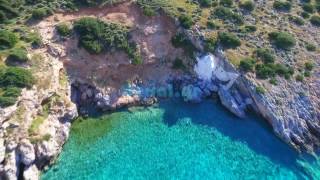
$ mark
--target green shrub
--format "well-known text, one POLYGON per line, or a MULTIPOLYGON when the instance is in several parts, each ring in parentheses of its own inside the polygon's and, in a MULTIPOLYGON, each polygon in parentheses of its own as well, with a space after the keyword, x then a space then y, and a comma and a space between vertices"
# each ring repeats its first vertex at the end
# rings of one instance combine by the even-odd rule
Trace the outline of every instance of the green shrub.
POLYGON ((235 13, 228 8, 219 6, 220 7, 218 7, 213 11, 212 16, 216 17, 217 18, 221 19, 225 21, 228 21, 232 23, 240 25, 244 23, 243 17, 240 15, 236 13, 235 13))
POLYGON ((304 76, 302 74, 298 74, 296 77, 296 81, 302 82, 303 80, 304 82, 304 76))
POLYGON ((16 98, 12 97, 8 97, 0 96, 0 107, 3 108, 14 105, 16 101, 16 98))
POLYGON ((256 68, 256 73, 257 77, 262 79, 266 79, 270 77, 274 77, 276 74, 275 75, 275 70, 273 66, 273 64, 257 64, 255 70, 256 68))
POLYGON ((62 24, 58 24, 56 27, 56 29, 59 35, 64 37, 68 36, 72 33, 72 29, 66 24, 64 23, 60 23, 62 24))
POLYGON ((276 47, 281 49, 288 50, 295 46, 296 42, 295 38, 290 34, 285 32, 273 32, 269 34, 269 36, 272 42, 274 43, 276 47))
POLYGON ((256 61, 254 59, 250 58, 244 58, 246 59, 242 59, 240 62, 240 66, 239 66, 241 70, 242 70, 246 72, 253 71, 254 69, 254 65, 255 67, 256 61))
POLYGON ((2 95, 4 97, 15 97, 15 98, 19 96, 20 96, 21 92, 21 89, 16 87, 7 87, 2 90, 4 91, 2 95))
POLYGON ((241 0, 239 4, 240 8, 244 9, 248 11, 253 11, 255 7, 254 2, 251 0, 241 0))
POLYGON ((271 50, 264 48, 260 48, 256 50, 255 53, 256 57, 261 60, 265 63, 273 63, 275 61, 275 57, 271 50))
POLYGON ((28 61, 27 52, 25 49, 19 48, 14 48, 16 49, 12 49, 9 54, 6 61, 7 62, 10 64, 11 63, 24 63, 28 61))
POLYGON ((227 32, 220 32, 218 35, 218 40, 221 45, 225 48, 235 48, 241 45, 241 42, 239 38, 235 35, 231 33, 227 32))
POLYGON ((246 33, 255 32, 257 29, 257 27, 253 25, 246 25, 244 28, 244 30, 246 33))
POLYGON ((310 20, 311 24, 315 26, 320 26, 320 16, 316 15, 315 15, 311 17, 310 20))
POLYGON ((10 67, 6 68, 3 74, 0 74, 0 86, 3 87, 10 87, 8 86, 24 88, 25 87, 29 88, 33 85, 34 81, 34 79, 30 71, 27 70, 22 68, 14 67, 10 67))
POLYGON ((271 78, 269 81, 270 83, 274 85, 278 85, 278 83, 276 79, 277 78, 271 78))
POLYGON ((304 3, 302 7, 304 11, 310 13, 314 13, 315 9, 313 5, 310 3, 305 3, 305 5, 304 3))
POLYGON ((297 25, 299 25, 300 26, 305 24, 304 20, 302 18, 295 16, 290 16, 289 20, 297 25))
POLYGON ((124 50, 129 46, 128 41, 128 33, 127 29, 117 24, 110 23, 106 23, 95 18, 85 17, 75 22, 74 29, 79 35, 79 45, 84 48, 90 53, 94 54, 98 54, 102 52, 111 48, 123 49, 124 50))
POLYGON ((307 43, 305 46, 308 51, 316 51, 316 46, 313 44, 307 43))
POLYGON ((310 14, 306 12, 301 12, 300 15, 302 18, 306 19, 310 18, 310 14))
POLYGON ((312 71, 314 67, 314 64, 311 62, 306 62, 305 65, 305 70, 308 71, 312 71))
POLYGON ((14 33, 4 30, 0 30, 0 50, 8 49, 14 47, 14 45, 18 42, 18 38, 14 33))
POLYGON ((273 5, 273 7, 277 10, 286 11, 290 11, 291 9, 291 2, 282 0, 276 0, 273 5))
POLYGON ((74 27, 75 32, 77 32, 79 36, 79 45, 87 50, 90 54, 98 54, 105 51, 109 51, 112 49, 122 50, 126 52, 131 59, 133 64, 142 64, 142 58, 139 53, 135 43, 129 43, 129 33, 128 29, 118 24, 112 23, 107 23, 97 19, 89 17, 85 17, 75 22, 74 27))
POLYGON ((208 38, 210 39, 206 39, 205 42, 205 48, 207 52, 212 52, 213 53, 215 51, 217 43, 217 40, 213 38, 208 38))
POLYGON ((212 5, 213 1, 214 0, 198 0, 199 4, 203 7, 208 7, 212 5))
POLYGON ((261 86, 257 86, 256 88, 256 92, 259 94, 265 94, 266 92, 265 88, 261 86))
POLYGON ((217 25, 216 24, 214 21, 208 21, 207 24, 207 28, 210 29, 217 29, 220 27, 217 25))
POLYGON ((39 20, 42 19, 47 16, 51 14, 49 9, 45 8, 36 8, 38 9, 34 9, 32 12, 32 18, 39 20))
POLYGON ((143 8, 143 13, 144 15, 149 17, 157 15, 156 14, 156 13, 154 9, 148 6, 147 6, 143 8))
POLYGON ((186 28, 187 29, 191 28, 194 23, 191 17, 187 15, 184 14, 180 16, 179 19, 180 22, 182 27, 186 28))
POLYGON ((219 4, 226 7, 231 7, 233 4, 233 0, 220 0, 220 3, 219 4))
POLYGON ((2 11, 0 11, 0 24, 6 22, 7 20, 6 14, 2 11))

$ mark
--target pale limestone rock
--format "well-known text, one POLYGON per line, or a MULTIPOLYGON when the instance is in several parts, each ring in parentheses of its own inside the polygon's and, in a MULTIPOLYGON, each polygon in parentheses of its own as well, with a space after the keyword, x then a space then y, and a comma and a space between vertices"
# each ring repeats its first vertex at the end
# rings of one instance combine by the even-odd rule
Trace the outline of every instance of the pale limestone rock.
POLYGON ((37 165, 32 165, 24 169, 23 175, 24 179, 25 180, 39 180, 40 173, 36 166, 37 165))
POLYGON ((22 163, 27 166, 31 165, 35 160, 35 153, 33 145, 31 144, 29 140, 25 139, 23 139, 20 143, 20 144, 18 148, 18 152, 22 163))

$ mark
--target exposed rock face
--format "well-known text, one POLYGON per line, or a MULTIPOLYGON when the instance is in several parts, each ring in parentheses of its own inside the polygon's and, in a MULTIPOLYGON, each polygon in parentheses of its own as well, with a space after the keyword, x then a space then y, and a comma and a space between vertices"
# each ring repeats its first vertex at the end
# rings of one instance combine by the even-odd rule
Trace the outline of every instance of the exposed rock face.
POLYGON ((279 87, 278 88, 274 87, 265 94, 257 94, 255 90, 256 85, 253 82, 255 81, 245 78, 240 83, 244 83, 251 96, 254 101, 254 106, 261 115, 266 118, 273 128, 275 133, 283 140, 296 149, 311 152, 319 147, 320 147, 320 115, 309 96, 302 93, 304 90, 299 88, 302 87, 296 84, 291 85, 287 84, 289 88, 279 87))
POLYGON ((30 166, 24 169, 23 176, 24 180, 35 180, 39 179, 40 173, 37 167, 35 166, 37 165, 33 165, 31 166, 30 166))
POLYGON ((33 145, 31 144, 29 140, 25 139, 23 139, 22 141, 21 139, 18 149, 18 153, 20 160, 25 166, 29 166, 30 165, 34 162, 35 158, 35 153, 33 145))

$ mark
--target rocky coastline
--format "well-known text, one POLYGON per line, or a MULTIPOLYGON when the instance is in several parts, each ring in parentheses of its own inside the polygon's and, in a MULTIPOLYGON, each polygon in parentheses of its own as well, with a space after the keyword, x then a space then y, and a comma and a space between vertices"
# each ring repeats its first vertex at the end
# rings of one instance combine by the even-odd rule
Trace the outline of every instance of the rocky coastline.
MULTIPOLYGON (((320 147, 320 110, 308 96, 298 93, 300 89, 304 89, 303 85, 292 85, 280 86, 278 90, 268 92, 264 94, 260 94, 255 90, 259 84, 254 78, 241 73, 230 63, 219 48, 214 55, 208 54, 215 57, 220 71, 237 75, 226 79, 215 75, 209 80, 202 80, 194 74, 187 74, 169 78, 165 83, 159 84, 148 83, 139 79, 124 85, 119 89, 105 89, 74 79, 67 83, 66 88, 61 90, 59 86, 59 71, 64 68, 59 59, 62 53, 48 44, 48 58, 52 60, 55 74, 52 78, 52 82, 56 87, 41 92, 36 89, 24 90, 23 94, 15 106, 0 110, 0 179, 13 180, 23 178, 27 180, 39 179, 40 171, 52 163, 60 153, 64 144, 68 138, 72 120, 79 115, 86 115, 88 106, 104 111, 112 111, 127 106, 143 105, 148 106, 156 103, 159 99, 177 97, 191 103, 200 103, 203 99, 218 96, 222 105, 235 115, 239 117, 244 117, 248 109, 252 109, 265 118, 272 127, 276 135, 285 142, 297 150, 311 152, 320 147), (51 107, 45 126, 46 130, 43 134, 50 133, 50 140, 46 141, 32 142, 25 132, 20 135, 11 132, 19 131, 25 122, 30 124, 33 118, 38 112, 43 110, 41 104, 54 96, 58 93, 65 95, 63 100, 51 107), (10 121, 18 110, 18 104, 25 104, 27 114, 23 119, 23 123, 15 122, 10 121), (278 101, 283 101, 283 104, 278 104, 278 101)), ((181 29, 189 38, 200 53, 199 57, 208 56, 204 51, 203 40, 200 30, 196 29, 187 31, 181 29)))

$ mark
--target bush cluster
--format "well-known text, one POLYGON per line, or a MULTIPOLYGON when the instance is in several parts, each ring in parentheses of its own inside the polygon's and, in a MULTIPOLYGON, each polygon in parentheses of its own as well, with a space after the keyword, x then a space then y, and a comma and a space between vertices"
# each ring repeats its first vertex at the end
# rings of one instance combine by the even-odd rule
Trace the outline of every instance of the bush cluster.
POLYGON ((20 96, 21 90, 21 88, 30 88, 33 84, 34 80, 32 75, 31 72, 25 69, 17 67, 7 67, 1 66, 0 69, 0 107, 5 107, 13 105, 16 101, 17 97, 20 96))
POLYGON ((8 87, 31 88, 34 82, 33 76, 32 76, 31 72, 25 69, 17 67, 9 67, 4 70, 4 73, 1 73, 0 76, 0 87, 8 87))
POLYGON ((85 17, 75 22, 74 27, 75 32, 79 35, 79 45, 87 50, 90 54, 100 54, 98 53, 109 51, 114 48, 120 50, 124 50, 132 60, 134 64, 141 64, 142 60, 140 55, 137 51, 137 49, 134 43, 129 43, 129 33, 128 29, 120 25, 113 23, 107 23, 94 18, 89 17, 85 17))
POLYGON ((236 13, 234 13, 231 9, 224 7, 220 6, 218 7, 213 11, 212 16, 213 16, 217 18, 221 19, 225 21, 228 21, 232 23, 240 25, 244 23, 243 17, 240 15, 236 13))
POLYGON ((150 16, 148 17, 155 16, 156 15, 156 11, 152 8, 150 6, 146 6, 144 7, 143 8, 143 14, 146 16, 150 16))
POLYGON ((23 63, 27 62, 28 61, 27 52, 25 49, 19 48, 14 48, 16 49, 12 49, 9 54, 6 60, 6 63, 10 64, 23 63))
POLYGON ((56 29, 59 35, 64 37, 68 36, 72 33, 72 29, 66 24, 64 23, 60 23, 62 24, 58 24, 56 27, 56 29))
POLYGON ((208 7, 212 5, 213 1, 214 0, 197 0, 202 7, 208 7))
POLYGON ((291 22, 295 23, 295 24, 300 26, 305 24, 304 20, 302 18, 295 16, 290 16, 289 19, 291 22))
POLYGON ((320 24, 320 16, 316 15, 315 15, 311 17, 310 20, 311 24, 315 26, 318 26, 319 28, 320 24))
POLYGON ((274 43, 276 47, 281 49, 288 50, 295 46, 296 42, 295 38, 290 34, 285 32, 273 32, 269 34, 269 36, 270 40, 274 43))
POLYGON ((292 6, 291 3, 292 2, 281 0, 276 0, 273 5, 273 6, 276 10, 285 11, 290 11, 292 6))
POLYGON ((223 47, 227 49, 230 48, 236 48, 241 45, 241 42, 239 38, 234 34, 227 32, 220 32, 218 35, 218 41, 223 47))
POLYGON ((180 16, 179 19, 180 22, 182 27, 187 28, 185 29, 190 29, 194 23, 191 17, 187 15, 184 14, 180 16))
POLYGON ((37 19, 35 20, 40 20, 47 16, 52 14, 51 10, 47 8, 37 8, 38 9, 34 9, 32 12, 32 18, 37 19))
POLYGON ((14 47, 14 46, 18 41, 18 37, 13 33, 9 31, 4 30, 0 30, 0 50, 9 49, 13 47, 14 47))
POLYGON ((275 57, 271 50, 269 49, 264 48, 260 48, 255 51, 255 56, 260 60, 265 63, 274 63, 275 59, 275 57))
POLYGON ((292 68, 288 67, 285 66, 281 64, 276 64, 270 63, 268 64, 258 64, 256 67, 256 73, 257 77, 264 79, 275 77, 275 75, 278 75, 287 78, 285 79, 289 79, 294 73, 294 71, 292 68))
POLYGON ((239 66, 241 70, 245 71, 246 72, 253 71, 255 66, 256 62, 254 59, 250 58, 245 58, 240 61, 240 66, 239 66))
POLYGON ((254 2, 251 0, 242 0, 241 2, 240 0, 239 7, 241 8, 248 11, 253 11, 255 7, 254 2))
POLYGON ((233 0, 220 0, 219 4, 222 6, 229 7, 231 7, 233 4, 233 0))

